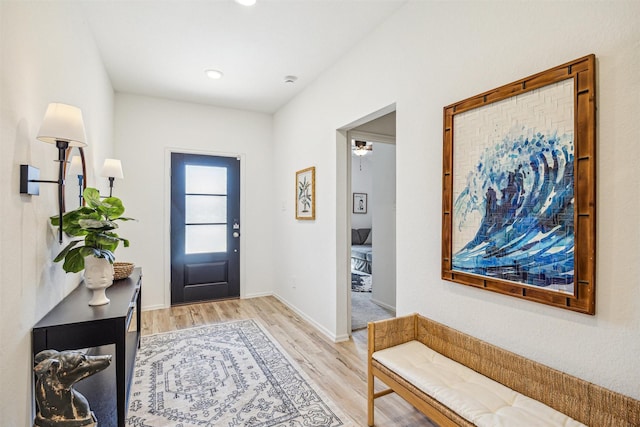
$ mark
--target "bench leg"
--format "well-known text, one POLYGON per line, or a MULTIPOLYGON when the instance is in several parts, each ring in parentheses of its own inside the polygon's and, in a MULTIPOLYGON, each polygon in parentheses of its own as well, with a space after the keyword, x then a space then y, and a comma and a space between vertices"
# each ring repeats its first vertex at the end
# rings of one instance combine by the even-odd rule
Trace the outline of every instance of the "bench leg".
POLYGON ((369 365, 368 374, 368 379, 367 383, 368 387, 368 427, 374 427, 374 398, 375 400, 374 391, 374 377, 370 366, 369 365))

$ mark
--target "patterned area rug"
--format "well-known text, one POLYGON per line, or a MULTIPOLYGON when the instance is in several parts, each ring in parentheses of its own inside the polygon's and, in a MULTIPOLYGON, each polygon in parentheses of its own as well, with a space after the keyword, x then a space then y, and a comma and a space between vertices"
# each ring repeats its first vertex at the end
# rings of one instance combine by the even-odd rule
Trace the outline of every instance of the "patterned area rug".
POLYGON ((372 276, 369 274, 358 272, 352 270, 351 274, 352 282, 352 292, 372 292, 372 276))
POLYGON ((243 320, 142 337, 141 347, 137 355, 133 382, 130 397, 127 425, 139 427, 246 426, 289 426, 318 426, 329 427, 345 425, 331 401, 318 393, 310 380, 255 320, 243 320))

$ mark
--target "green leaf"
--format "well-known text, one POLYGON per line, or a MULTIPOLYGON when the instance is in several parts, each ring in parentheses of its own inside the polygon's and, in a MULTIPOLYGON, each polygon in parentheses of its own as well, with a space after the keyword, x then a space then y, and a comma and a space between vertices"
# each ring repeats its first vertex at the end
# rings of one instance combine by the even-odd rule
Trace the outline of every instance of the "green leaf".
POLYGON ((63 265, 63 269, 67 272, 72 272, 76 273, 84 269, 84 257, 82 253, 85 247, 81 247, 79 248, 75 248, 70 250, 67 254, 63 265))
POLYGON ((74 247, 79 243, 83 241, 80 240, 77 240, 70 242, 57 256, 54 260, 54 262, 58 262, 65 258, 70 251, 74 247))
POLYGON ((107 220, 85 219, 81 219, 77 222, 81 228, 87 230, 94 232, 99 232, 106 231, 118 228, 118 226, 115 222, 107 220))
MULTIPOLYGON (((79 222, 80 219, 91 218, 99 219, 100 217, 94 210, 88 207, 82 207, 75 210, 68 212, 63 215, 63 231, 70 235, 75 236, 85 235, 86 233, 80 225, 79 222)), ((59 221, 59 217, 51 217, 51 224, 58 227, 59 221)))
POLYGON ((114 251, 116 250, 120 240, 116 234, 112 233, 102 233, 95 236, 95 247, 103 250, 114 251))
POLYGON ((99 256, 100 252, 99 250, 93 247, 85 246, 84 246, 80 248, 79 247, 80 253, 83 257, 83 258, 89 256, 99 256))
POLYGON ((90 207, 95 209, 97 207, 101 205, 100 196, 99 191, 94 188, 88 187, 84 190, 83 195, 83 197, 85 201, 90 207))
POLYGON ((74 237, 81 236, 88 234, 88 231, 84 229, 80 226, 76 224, 72 225, 66 226, 63 227, 63 231, 69 235, 74 237))
POLYGON ((102 203, 102 205, 99 210, 104 213, 107 218, 111 219, 115 219, 119 217, 124 213, 125 209, 120 199, 115 197, 107 197, 102 203))

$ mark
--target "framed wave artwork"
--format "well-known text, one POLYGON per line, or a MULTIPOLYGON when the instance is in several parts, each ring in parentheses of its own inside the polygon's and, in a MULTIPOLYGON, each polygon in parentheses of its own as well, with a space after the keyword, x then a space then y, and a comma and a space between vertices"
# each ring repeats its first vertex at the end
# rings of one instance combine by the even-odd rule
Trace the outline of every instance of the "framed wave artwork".
POLYGON ((588 314, 595 314, 595 207, 596 135, 595 126, 595 55, 590 55, 526 78, 444 107, 442 249, 442 279, 588 314))

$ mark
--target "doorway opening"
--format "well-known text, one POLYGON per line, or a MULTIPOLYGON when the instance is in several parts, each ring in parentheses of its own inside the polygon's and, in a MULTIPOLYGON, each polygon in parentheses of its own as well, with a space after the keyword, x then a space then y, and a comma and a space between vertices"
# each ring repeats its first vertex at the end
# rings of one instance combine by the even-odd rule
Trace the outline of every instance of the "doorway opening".
POLYGON ((379 320, 395 316, 396 287, 395 218, 395 185, 396 179, 395 132, 395 110, 351 129, 347 133, 347 140, 350 147, 350 165, 348 177, 351 190, 351 204, 350 223, 351 233, 349 262, 351 283, 350 294, 350 318, 351 332, 364 329, 369 321, 379 320))

